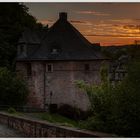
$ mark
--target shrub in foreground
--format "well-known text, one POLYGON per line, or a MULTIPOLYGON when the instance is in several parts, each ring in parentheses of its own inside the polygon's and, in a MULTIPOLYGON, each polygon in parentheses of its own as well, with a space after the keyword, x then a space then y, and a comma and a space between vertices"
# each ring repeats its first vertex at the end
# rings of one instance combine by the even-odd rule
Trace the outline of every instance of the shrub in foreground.
POLYGON ((6 68, 0 68, 0 105, 4 105, 15 106, 24 105, 26 102, 27 101, 28 91, 25 81, 19 77, 17 77, 14 73, 10 71, 6 68))
POLYGON ((11 108, 8 108, 7 112, 8 110, 8 113, 12 114, 16 113, 16 110, 14 108, 10 107, 11 108))
POLYGON ((93 114, 93 116, 89 118, 88 119, 85 124, 84 124, 86 128, 93 130, 97 130, 102 131, 114 133, 128 137, 139 137, 140 135, 140 91, 139 86, 140 80, 140 76, 139 71, 140 73, 140 62, 134 62, 129 64, 128 69, 128 76, 121 82, 113 86, 106 80, 102 82, 103 83, 99 86, 87 85, 82 82, 77 84, 79 87, 87 91, 88 94, 91 102, 91 106, 93 114))
POLYGON ((86 119, 90 113, 89 111, 86 112, 79 109, 66 104, 65 104, 61 106, 60 106, 58 110, 58 113, 66 117, 77 120, 86 119))

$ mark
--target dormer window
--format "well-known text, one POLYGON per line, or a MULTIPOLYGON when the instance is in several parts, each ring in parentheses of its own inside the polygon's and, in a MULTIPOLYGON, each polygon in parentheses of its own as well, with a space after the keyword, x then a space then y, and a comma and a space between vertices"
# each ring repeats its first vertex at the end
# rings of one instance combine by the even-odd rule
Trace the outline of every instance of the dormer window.
POLYGON ((50 53, 53 54, 57 54, 61 52, 61 48, 59 43, 57 42, 59 41, 54 41, 56 42, 52 42, 50 45, 50 53))
POLYGON ((57 48, 53 48, 51 52, 53 54, 57 54, 58 53, 58 49, 57 48))
POLYGON ((26 48, 25 44, 21 44, 20 46, 19 44, 18 54, 24 56, 26 56, 26 48))

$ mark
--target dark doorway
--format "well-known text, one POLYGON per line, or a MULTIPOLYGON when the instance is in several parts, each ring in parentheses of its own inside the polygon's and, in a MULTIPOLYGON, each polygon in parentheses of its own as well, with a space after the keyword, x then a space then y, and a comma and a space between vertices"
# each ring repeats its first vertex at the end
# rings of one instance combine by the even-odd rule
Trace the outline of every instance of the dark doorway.
POLYGON ((56 105, 58 104, 50 104, 49 109, 50 113, 57 113, 58 106, 56 105))

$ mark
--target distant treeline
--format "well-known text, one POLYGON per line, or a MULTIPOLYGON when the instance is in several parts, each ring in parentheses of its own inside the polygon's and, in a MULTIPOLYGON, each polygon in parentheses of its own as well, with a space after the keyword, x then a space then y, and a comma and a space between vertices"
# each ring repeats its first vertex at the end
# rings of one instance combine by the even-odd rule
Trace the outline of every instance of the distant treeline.
POLYGON ((113 59, 117 59, 122 55, 127 55, 131 57, 132 59, 135 58, 133 59, 137 58, 136 59, 140 58, 140 45, 132 44, 133 45, 128 45, 114 46, 101 47, 102 52, 107 56, 113 59))

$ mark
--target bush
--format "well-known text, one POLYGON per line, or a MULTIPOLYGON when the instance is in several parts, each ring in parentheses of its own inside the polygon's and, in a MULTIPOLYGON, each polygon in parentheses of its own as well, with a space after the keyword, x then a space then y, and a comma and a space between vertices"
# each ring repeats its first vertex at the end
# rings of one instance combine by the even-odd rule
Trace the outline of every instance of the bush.
POLYGON ((140 62, 132 62, 134 63, 130 63, 128 69, 128 74, 127 78, 118 85, 115 88, 112 93, 113 95, 114 93, 114 103, 112 103, 112 107, 113 107, 111 111, 112 113, 112 117, 114 121, 114 123, 113 127, 114 127, 116 132, 122 134, 126 136, 140 136, 140 107, 139 109, 140 103, 140 91, 139 87, 140 79, 140 73, 139 75, 140 69, 140 62))
POLYGON ((18 77, 13 73, 6 68, 0 68, 0 104, 2 105, 6 105, 15 106, 24 105, 26 103, 28 94, 28 91, 25 81, 19 77, 18 77))
POLYGON ((51 104, 50 103, 49 108, 50 113, 57 113, 57 104, 51 104))
POLYGON ((58 110, 58 113, 62 115, 71 119, 79 120, 82 119, 86 119, 89 114, 88 110, 87 112, 86 112, 79 109, 71 106, 67 104, 63 104, 65 105, 60 106, 58 110))
POLYGON ((134 62, 129 64, 128 69, 128 76, 121 82, 115 85, 115 87, 111 85, 108 81, 104 82, 99 86, 85 85, 82 83, 83 87, 87 92, 89 96, 93 113, 93 116, 89 118, 88 119, 85 124, 85 127, 89 129, 102 131, 114 133, 128 137, 139 137, 140 135, 140 91, 139 87, 140 79, 140 73, 139 75, 140 69, 140 62, 134 62))
POLYGON ((16 113, 16 110, 14 108, 10 107, 7 111, 9 112, 7 113, 14 114, 16 113))

